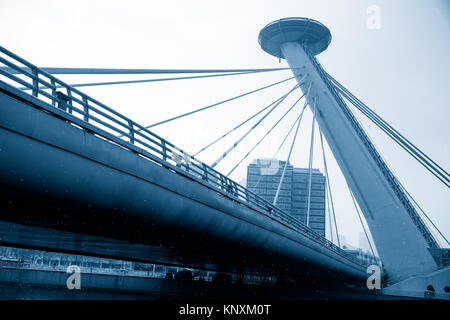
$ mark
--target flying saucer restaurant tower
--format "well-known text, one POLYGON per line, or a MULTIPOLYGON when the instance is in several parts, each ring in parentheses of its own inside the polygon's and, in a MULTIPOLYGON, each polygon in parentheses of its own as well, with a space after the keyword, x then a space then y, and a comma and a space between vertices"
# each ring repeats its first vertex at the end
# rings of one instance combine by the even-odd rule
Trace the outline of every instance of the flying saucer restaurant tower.
POLYGON ((308 105, 315 114, 315 118, 329 146, 367 221, 376 246, 391 281, 399 281, 414 276, 426 274, 437 270, 437 266, 428 249, 436 246, 435 242, 415 210, 410 204, 393 175, 350 110, 331 85, 328 76, 314 57, 325 50, 331 42, 331 33, 327 27, 315 20, 304 18, 287 18, 275 21, 264 27, 259 33, 259 42, 263 50, 280 59, 285 59, 291 68, 303 92, 307 94, 308 105))

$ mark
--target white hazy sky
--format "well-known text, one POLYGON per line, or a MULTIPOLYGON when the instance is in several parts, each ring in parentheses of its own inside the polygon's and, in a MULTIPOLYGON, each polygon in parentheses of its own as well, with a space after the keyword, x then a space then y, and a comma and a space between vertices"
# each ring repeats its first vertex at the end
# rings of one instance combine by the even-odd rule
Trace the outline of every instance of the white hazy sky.
MULTIPOLYGON (((257 40, 259 30, 274 19, 296 16, 313 18, 325 24, 331 31, 333 39, 329 48, 317 57, 326 70, 448 171, 450 167, 449 131, 450 71, 450 2, 445 0, 406 0, 384 1, 377 0, 307 1, 303 0, 251 1, 236 0, 218 1, 100 1, 0 0, 0 44, 40 67, 169 68, 242 68, 287 66, 260 50, 257 40), (366 27, 368 5, 377 5, 381 11, 381 30, 371 30, 366 27)), ((275 73, 227 77, 214 79, 83 88, 85 92, 144 125, 150 124, 233 96, 288 77, 289 71, 275 73)), ((156 128, 155 132, 189 152, 193 153, 247 117, 283 94, 294 85, 292 81, 286 84, 156 128)), ((448 189, 369 123, 357 114, 381 153, 397 176, 449 239, 450 235, 450 195, 448 189)), ((329 153, 330 178, 333 189, 339 230, 350 244, 358 246, 358 235, 362 230, 341 174, 329 153)), ((271 157, 298 113, 298 108, 285 119, 230 177, 238 181, 244 180, 247 164, 257 157, 271 157)), ((216 168, 226 174, 291 104, 299 93, 290 98, 216 168)), ((307 167, 311 116, 308 112, 303 120, 301 129, 291 161, 295 166, 307 167)), ((145 79, 150 76, 60 76, 69 83, 91 82, 98 80, 145 79)), ((200 155, 200 159, 210 164, 247 129, 243 129, 219 145, 200 155)), ((321 154, 316 152, 313 165, 322 170, 321 154)), ((287 143, 280 153, 280 159, 286 159, 289 147, 287 143)))

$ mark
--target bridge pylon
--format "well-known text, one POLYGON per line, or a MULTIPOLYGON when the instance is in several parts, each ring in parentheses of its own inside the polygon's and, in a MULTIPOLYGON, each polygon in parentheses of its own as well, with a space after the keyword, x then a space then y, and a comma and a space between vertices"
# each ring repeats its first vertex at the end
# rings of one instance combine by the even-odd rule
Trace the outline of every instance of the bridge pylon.
POLYGON ((386 272, 391 282, 397 282, 412 277, 431 273, 439 269, 428 248, 438 248, 437 243, 404 193, 395 177, 389 169, 346 104, 335 90, 315 56, 325 50, 331 42, 331 33, 327 27, 315 20, 304 18, 285 18, 270 23, 260 31, 259 42, 263 50, 280 59, 286 59, 303 92, 310 91, 307 97, 310 108, 315 108, 316 119, 345 178, 364 214, 386 272))

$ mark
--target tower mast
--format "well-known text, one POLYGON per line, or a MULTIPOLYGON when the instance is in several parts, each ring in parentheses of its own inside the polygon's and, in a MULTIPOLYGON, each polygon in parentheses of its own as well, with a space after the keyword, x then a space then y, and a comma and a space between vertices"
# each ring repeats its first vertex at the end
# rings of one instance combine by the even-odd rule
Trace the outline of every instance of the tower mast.
POLYGON ((304 93, 311 84, 308 105, 313 106, 313 99, 316 99, 316 119, 345 178, 358 202, 367 222, 386 271, 391 281, 399 281, 417 275, 427 274, 438 269, 437 265, 429 251, 428 247, 438 247, 437 243, 400 187, 395 177, 389 169, 362 128, 345 103, 337 94, 315 56, 326 49, 331 41, 331 32, 322 24, 315 20, 303 18, 287 18, 272 22, 260 31, 259 42, 263 50, 280 59, 286 59, 304 93))

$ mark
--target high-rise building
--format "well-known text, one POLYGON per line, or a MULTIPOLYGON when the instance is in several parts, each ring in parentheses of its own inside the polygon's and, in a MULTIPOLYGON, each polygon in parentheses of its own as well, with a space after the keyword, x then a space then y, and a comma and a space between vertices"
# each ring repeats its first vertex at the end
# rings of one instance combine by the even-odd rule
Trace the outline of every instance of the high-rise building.
MULTIPOLYGON (((296 168, 288 163, 277 201, 277 206, 286 213, 290 214, 305 224, 307 223, 308 194, 309 186, 309 169, 301 168, 296 168)), ((268 201, 273 202, 280 181, 284 166, 286 162, 277 160, 256 159, 247 167, 247 188, 268 201)), ((311 169, 311 187, 309 208, 309 227, 321 235, 325 236, 325 176, 317 169, 311 169)))

